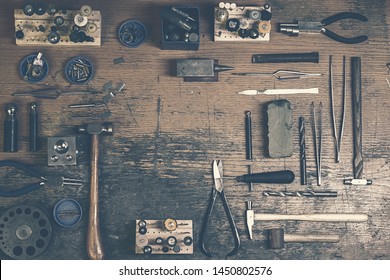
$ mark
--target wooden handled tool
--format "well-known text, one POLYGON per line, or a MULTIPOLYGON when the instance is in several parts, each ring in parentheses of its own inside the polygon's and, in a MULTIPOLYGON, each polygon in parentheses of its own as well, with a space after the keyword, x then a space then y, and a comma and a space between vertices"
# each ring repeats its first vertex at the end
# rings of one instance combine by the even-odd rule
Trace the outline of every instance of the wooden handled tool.
POLYGON ((278 221, 297 220, 302 221, 325 222, 366 222, 368 219, 368 215, 366 214, 344 213, 346 214, 287 214, 255 214, 252 208, 252 202, 247 200, 246 220, 249 233, 250 239, 252 239, 252 228, 254 224, 254 221, 278 221))
POLYGON ((78 127, 78 132, 85 132, 91 135, 91 164, 90 195, 90 200, 89 217, 87 239, 87 252, 90 259, 96 260, 100 260, 104 258, 104 251, 100 234, 99 211, 98 179, 98 171, 99 149, 99 135, 105 135, 103 134, 113 135, 113 127, 112 123, 104 123, 102 124, 90 124, 86 126, 82 126, 78 127))
POLYGON ((335 243, 339 242, 340 237, 337 235, 307 235, 285 234, 284 229, 268 229, 268 243, 270 249, 280 249, 284 248, 284 243, 311 243, 318 242, 335 243))

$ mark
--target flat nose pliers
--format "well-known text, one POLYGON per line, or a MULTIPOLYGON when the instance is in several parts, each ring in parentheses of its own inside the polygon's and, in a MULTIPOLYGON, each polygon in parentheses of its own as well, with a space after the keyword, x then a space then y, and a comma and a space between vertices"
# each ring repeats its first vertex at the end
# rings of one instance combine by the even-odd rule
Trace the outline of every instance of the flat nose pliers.
POLYGON ((15 197, 23 195, 38 189, 46 184, 44 183, 48 180, 40 174, 35 170, 29 166, 25 164, 16 161, 8 160, 3 160, 1 161, 0 162, 0 167, 13 167, 20 170, 33 177, 39 178, 41 180, 40 181, 33 183, 27 185, 21 188, 14 190, 6 191, 0 190, 0 197, 15 197))
POLYGON ((357 13, 347 12, 341 12, 317 22, 318 21, 298 21, 295 23, 283 23, 279 24, 279 32, 293 36, 297 36, 301 33, 322 33, 328 37, 336 41, 347 44, 355 44, 363 42, 369 38, 367 36, 363 35, 351 38, 344 37, 339 35, 328 29, 324 27, 343 19, 354 19, 365 22, 368 21, 367 17, 357 13))
POLYGON ((222 161, 218 161, 214 160, 213 163, 213 172, 214 184, 212 190, 210 202, 207 210, 200 238, 201 244, 201 249, 204 254, 209 257, 213 257, 208 251, 205 246, 205 237, 210 218, 212 213, 216 198, 218 193, 221 198, 234 236, 235 242, 235 248, 231 252, 226 255, 231 256, 237 253, 240 247, 240 239, 238 231, 232 214, 228 204, 226 196, 224 191, 224 187, 222 179, 223 175, 223 170, 222 161))

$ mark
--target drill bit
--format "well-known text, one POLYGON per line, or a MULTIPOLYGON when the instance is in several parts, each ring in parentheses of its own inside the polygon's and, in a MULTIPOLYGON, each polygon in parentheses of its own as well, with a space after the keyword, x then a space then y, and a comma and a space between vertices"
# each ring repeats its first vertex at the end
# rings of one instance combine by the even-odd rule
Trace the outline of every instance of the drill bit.
POLYGON ((304 117, 300 117, 299 120, 299 134, 300 154, 300 169, 301 185, 306 185, 307 183, 306 161, 305 142, 305 121, 304 117))
POLYGON ((337 192, 329 191, 273 191, 267 190, 262 192, 263 196, 270 197, 270 196, 285 197, 291 196, 292 197, 337 197, 337 192))

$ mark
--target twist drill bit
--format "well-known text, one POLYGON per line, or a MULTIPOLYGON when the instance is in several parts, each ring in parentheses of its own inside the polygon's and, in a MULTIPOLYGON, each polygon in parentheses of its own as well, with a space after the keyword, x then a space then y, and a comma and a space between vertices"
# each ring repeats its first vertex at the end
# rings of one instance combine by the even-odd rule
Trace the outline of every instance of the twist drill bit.
POLYGON ((337 197, 337 192, 329 191, 272 191, 266 190, 268 191, 263 191, 263 196, 270 197, 270 196, 285 197, 333 197, 337 197))
POLYGON ((354 179, 362 179, 363 171, 363 164, 362 141, 362 98, 361 75, 361 61, 360 57, 351 57, 351 86, 353 105, 353 127, 354 149, 354 179))
POLYGON ((300 117, 299 120, 299 133, 300 153, 300 169, 301 185, 306 185, 307 183, 306 161, 305 142, 305 122, 304 117, 300 117))

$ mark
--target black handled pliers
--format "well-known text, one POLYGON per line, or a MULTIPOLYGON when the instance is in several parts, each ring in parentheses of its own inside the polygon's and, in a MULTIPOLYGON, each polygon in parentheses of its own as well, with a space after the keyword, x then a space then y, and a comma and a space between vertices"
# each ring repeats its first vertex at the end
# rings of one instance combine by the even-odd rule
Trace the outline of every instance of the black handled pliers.
POLYGON ((367 17, 357 13, 347 12, 341 12, 317 22, 313 21, 297 21, 297 23, 281 23, 279 26, 279 32, 293 36, 298 36, 300 32, 303 33, 322 33, 328 37, 336 41, 347 44, 355 44, 363 42, 369 38, 367 36, 363 35, 351 38, 344 37, 337 34, 324 27, 340 20, 347 19, 354 19, 365 22, 368 21, 367 17))
POLYGON ((4 160, 0 161, 0 167, 13 167, 20 170, 33 177, 39 178, 41 180, 38 182, 32 183, 25 186, 21 188, 14 190, 6 191, 0 190, 0 196, 3 197, 17 197, 28 193, 38 189, 46 184, 44 183, 48 180, 40 174, 30 166, 26 164, 11 160, 4 160))
POLYGON ((231 228, 234 236, 235 242, 235 248, 231 252, 226 255, 231 256, 237 253, 240 247, 240 239, 236 224, 235 224, 233 216, 229 207, 225 193, 222 179, 223 175, 223 170, 222 161, 218 161, 214 160, 213 163, 213 170, 214 184, 212 190, 210 202, 207 210, 200 238, 201 245, 201 249, 204 254, 209 257, 213 257, 208 251, 205 246, 205 238, 209 222, 213 209, 217 195, 220 194, 231 228))

